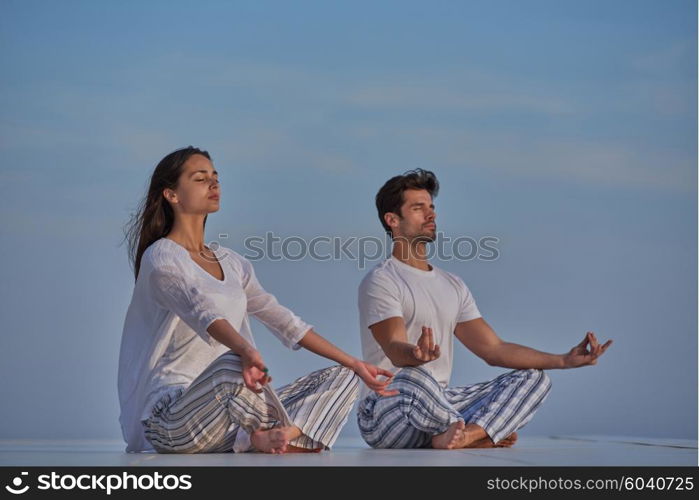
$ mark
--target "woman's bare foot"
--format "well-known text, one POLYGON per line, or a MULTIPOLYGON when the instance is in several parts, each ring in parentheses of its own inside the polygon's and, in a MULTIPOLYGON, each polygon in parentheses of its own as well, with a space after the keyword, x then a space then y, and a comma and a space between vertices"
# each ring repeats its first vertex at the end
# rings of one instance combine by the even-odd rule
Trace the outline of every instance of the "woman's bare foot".
POLYGON ((451 424, 445 432, 432 437, 432 448, 437 449, 453 449, 460 446, 459 445, 464 439, 463 433, 465 426, 464 421, 458 421, 451 424))
POLYGON ((319 453, 324 450, 322 448, 310 449, 298 447, 292 445, 288 445, 286 451, 286 453, 319 453))
POLYGON ((514 445, 517 440, 518 437, 516 432, 513 432, 512 434, 503 439, 497 443, 495 443, 495 447, 510 447, 514 445))
POLYGON ((490 437, 486 437, 471 444, 465 447, 468 448, 483 448, 506 447, 510 447, 514 445, 517 439, 517 433, 513 432, 512 434, 503 439, 497 443, 493 443, 490 437))
POLYGON ((299 435, 299 430, 295 427, 278 427, 269 429, 254 431, 250 436, 251 443, 256 450, 264 453, 281 454, 287 451, 289 441, 299 435))

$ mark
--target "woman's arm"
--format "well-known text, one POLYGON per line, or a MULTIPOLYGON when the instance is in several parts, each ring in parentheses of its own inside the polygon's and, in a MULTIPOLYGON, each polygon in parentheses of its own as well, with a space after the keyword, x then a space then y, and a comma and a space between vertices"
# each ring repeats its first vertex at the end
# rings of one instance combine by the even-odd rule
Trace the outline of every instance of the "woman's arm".
POLYGON ((208 327, 207 332, 216 340, 230 349, 241 357, 242 369, 242 373, 246 386, 251 390, 258 393, 262 392, 262 389, 258 388, 257 384, 264 385, 272 380, 268 375, 267 370, 260 354, 246 339, 242 337, 226 319, 217 319, 208 327))
POLYGON ((185 276, 176 265, 166 265, 151 271, 149 278, 149 283, 155 302, 163 308, 176 314, 206 342, 211 345, 216 341, 224 345, 240 356, 244 382, 249 389, 256 392, 261 392, 257 384, 264 385, 272 379, 267 376, 263 360, 257 350, 245 340, 225 318, 225 314, 207 294, 201 290, 185 276))
POLYGON ((284 344, 293 349, 303 347, 314 353, 337 362, 346 367, 351 369, 373 390, 382 395, 396 395, 398 391, 385 391, 386 386, 390 383, 393 374, 349 355, 325 339, 314 331, 312 325, 307 324, 286 307, 280 305, 274 296, 270 293, 265 291, 257 279, 252 265, 248 260, 243 258, 241 262, 243 266, 243 285, 247 298, 247 312, 253 315, 270 329, 284 344), (388 380, 380 381, 376 378, 381 375, 386 376, 388 380))
POLYGON ((208 327, 207 332, 216 340, 230 349, 237 354, 242 357, 250 353, 255 350, 253 346, 235 330, 235 328, 225 319, 217 319, 208 327))
POLYGON ((391 372, 377 367, 354 357, 346 353, 317 333, 313 329, 309 329, 299 343, 304 348, 314 353, 332 360, 344 366, 353 370, 365 383, 369 388, 384 396, 388 396, 398 394, 398 390, 387 391, 386 388, 391 381, 393 376, 391 372), (382 374, 388 379, 381 381, 376 378, 382 374))
POLYGON ((246 258, 241 258, 241 262, 243 274, 242 283, 247 299, 247 313, 253 316, 267 327, 286 347, 295 350, 300 348, 299 340, 313 327, 304 321, 290 310, 279 303, 274 295, 266 291, 258 281, 252 264, 246 258))
POLYGON ((355 366, 360 360, 346 353, 317 333, 313 329, 309 329, 303 338, 299 341, 299 345, 314 353, 332 360, 342 365, 354 370, 355 366))

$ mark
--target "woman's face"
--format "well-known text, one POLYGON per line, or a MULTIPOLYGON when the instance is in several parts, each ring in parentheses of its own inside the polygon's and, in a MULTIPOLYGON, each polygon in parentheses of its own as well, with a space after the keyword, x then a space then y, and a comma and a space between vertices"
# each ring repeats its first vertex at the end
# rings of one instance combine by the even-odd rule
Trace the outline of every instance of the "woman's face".
POLYGON ((206 214, 219 211, 220 195, 220 186, 217 173, 209 159, 202 155, 194 154, 183 164, 183 170, 178 181, 178 186, 176 190, 165 189, 165 196, 173 205, 173 209, 186 213, 201 213, 206 214))

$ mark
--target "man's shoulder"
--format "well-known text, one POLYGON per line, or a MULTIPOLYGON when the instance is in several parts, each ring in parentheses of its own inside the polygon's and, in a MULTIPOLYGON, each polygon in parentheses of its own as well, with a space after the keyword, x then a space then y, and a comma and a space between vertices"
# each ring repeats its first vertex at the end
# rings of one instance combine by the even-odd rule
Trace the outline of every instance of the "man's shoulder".
POLYGON ((439 267, 433 266, 435 272, 447 279, 451 280, 462 281, 462 279, 456 274, 446 270, 446 269, 439 267))
POLYGON ((448 278, 457 282, 461 284, 465 284, 464 279, 458 274, 444 270, 441 271, 448 277, 448 278))
POLYGON ((382 281, 387 280, 385 279, 393 280, 395 276, 395 270, 392 268, 390 259, 387 259, 379 263, 369 270, 362 280, 361 285, 382 281))
POLYGON ((469 290, 464 280, 459 275, 441 268, 436 268, 435 266, 435 270, 441 275, 444 280, 448 282, 460 291, 469 290))
POLYGON ((358 288, 359 300, 377 296, 398 298, 403 294, 401 280, 389 260, 380 263, 373 267, 365 276, 362 280, 358 288))

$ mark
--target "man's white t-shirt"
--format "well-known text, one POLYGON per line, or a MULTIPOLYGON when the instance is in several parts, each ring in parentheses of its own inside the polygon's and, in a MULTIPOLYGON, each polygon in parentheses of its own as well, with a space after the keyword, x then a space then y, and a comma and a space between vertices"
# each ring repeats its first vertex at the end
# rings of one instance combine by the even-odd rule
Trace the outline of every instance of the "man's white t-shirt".
MULTIPOLYGON (((392 317, 402 317, 405 323, 408 343, 416 344, 422 333, 423 325, 432 328, 435 341, 441 349, 440 358, 422 365, 444 388, 448 385, 452 371, 454 331, 457 323, 467 321, 481 317, 472 294, 461 278, 453 274, 433 266, 431 272, 418 269, 391 257, 373 268, 365 277, 359 286, 358 299, 363 360, 395 373, 397 369, 385 354, 369 329, 371 325, 392 317)), ((369 394, 370 390, 363 385, 360 392, 360 400, 369 394)))

